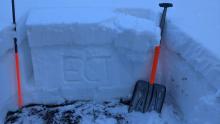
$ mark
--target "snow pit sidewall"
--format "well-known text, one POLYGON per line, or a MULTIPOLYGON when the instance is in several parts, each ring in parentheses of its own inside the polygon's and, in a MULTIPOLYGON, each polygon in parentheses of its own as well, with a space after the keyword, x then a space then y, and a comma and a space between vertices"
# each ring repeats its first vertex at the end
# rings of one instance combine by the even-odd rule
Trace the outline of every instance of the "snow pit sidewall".
POLYGON ((170 22, 167 25, 164 42, 162 44, 162 53, 161 57, 163 81, 166 83, 167 89, 167 94, 166 103, 172 104, 180 117, 188 123, 190 124, 201 123, 208 123, 219 124, 219 118, 220 110, 218 106, 220 105, 219 98, 219 82, 220 78, 216 75, 220 75, 219 70, 219 62, 218 58, 214 57, 211 52, 206 49, 184 32, 183 32, 170 22))
POLYGON ((24 96, 24 94, 26 94, 25 90, 31 88, 27 86, 29 85, 32 74, 32 65, 30 53, 30 49, 28 45, 27 39, 25 21, 26 23, 26 16, 22 16, 19 21, 18 19, 17 28, 17 33, 13 32, 13 30, 12 26, 8 27, 0 32, 0 44, 1 42, 0 49, 0 74, 1 74, 0 78, 0 82, 2 87, 0 87, 0 100, 1 98, 0 105, 0 112, 1 110, 0 119, 1 117, 0 122, 4 123, 4 118, 8 110, 14 110, 18 108, 17 101, 17 85, 15 61, 14 45, 13 41, 13 37, 17 37, 18 39, 18 51, 20 68, 21 78, 21 84, 24 101, 24 105, 25 104, 27 99, 30 99, 24 96))

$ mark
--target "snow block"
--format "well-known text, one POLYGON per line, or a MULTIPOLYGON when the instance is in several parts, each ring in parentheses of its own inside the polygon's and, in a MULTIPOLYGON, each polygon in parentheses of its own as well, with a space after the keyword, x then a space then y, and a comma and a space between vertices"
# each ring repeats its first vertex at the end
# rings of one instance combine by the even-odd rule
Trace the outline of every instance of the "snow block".
POLYGON ((114 98, 126 97, 130 94, 136 80, 149 78, 148 77, 151 66, 150 64, 146 70, 146 64, 151 62, 151 60, 153 49, 159 43, 160 37, 160 28, 152 21, 110 9, 103 9, 101 13, 99 9, 87 8, 80 8, 76 9, 57 9, 38 10, 31 12, 27 22, 28 41, 31 49, 34 77, 36 86, 41 89, 54 89, 55 92, 59 88, 60 94, 64 99, 95 99, 100 100, 114 98))

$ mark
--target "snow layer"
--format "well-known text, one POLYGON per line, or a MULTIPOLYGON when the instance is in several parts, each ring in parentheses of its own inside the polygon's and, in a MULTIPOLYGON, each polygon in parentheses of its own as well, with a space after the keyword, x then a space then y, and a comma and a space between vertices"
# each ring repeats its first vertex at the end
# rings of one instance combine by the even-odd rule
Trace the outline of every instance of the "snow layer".
POLYGON ((114 42, 113 40, 120 42, 124 41, 117 41, 124 35, 128 35, 128 33, 134 33, 134 39, 138 38, 142 41, 135 41, 138 42, 144 42, 145 39, 141 37, 148 37, 148 42, 153 42, 151 43, 159 42, 160 36, 160 29, 155 24, 155 22, 141 18, 136 17, 123 12, 112 9, 102 9, 102 13, 98 12, 101 10, 94 8, 70 8, 63 9, 65 8, 58 8, 54 9, 45 9, 33 11, 31 12, 27 22, 30 41, 30 47, 37 47, 47 45, 63 45, 70 44, 85 45, 83 44, 90 45, 90 44, 99 45, 110 44, 114 42), (48 30, 44 33, 43 37, 41 33, 36 33, 43 30, 48 30), (46 34, 50 32, 52 34, 46 34), (84 37, 86 33, 87 37, 84 37), (54 37, 48 37, 52 35, 54 37), (41 35, 41 37, 38 36, 41 35))

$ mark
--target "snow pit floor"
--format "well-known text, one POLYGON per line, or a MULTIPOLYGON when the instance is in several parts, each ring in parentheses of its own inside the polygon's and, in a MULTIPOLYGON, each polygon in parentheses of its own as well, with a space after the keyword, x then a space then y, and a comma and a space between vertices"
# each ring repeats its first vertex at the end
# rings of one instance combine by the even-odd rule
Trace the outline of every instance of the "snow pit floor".
POLYGON ((72 102, 66 102, 62 104, 56 105, 31 104, 26 106, 19 110, 13 112, 11 111, 7 113, 5 120, 5 124, 179 124, 181 123, 180 119, 173 110, 172 106, 164 105, 163 110, 161 114, 155 112, 145 113, 136 112, 128 113, 128 106, 122 103, 116 101, 97 103, 90 101, 74 101, 72 102))

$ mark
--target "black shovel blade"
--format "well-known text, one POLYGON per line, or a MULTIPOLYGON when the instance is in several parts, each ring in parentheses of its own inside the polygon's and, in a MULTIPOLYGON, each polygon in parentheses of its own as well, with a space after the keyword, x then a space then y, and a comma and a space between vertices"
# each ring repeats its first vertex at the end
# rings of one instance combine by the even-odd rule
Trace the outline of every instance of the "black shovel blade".
POLYGON ((135 87, 133 91, 132 98, 130 102, 129 108, 128 112, 129 110, 129 112, 136 111, 144 112, 144 108, 145 104, 144 106, 146 100, 149 88, 149 83, 145 82, 147 81, 140 80, 136 82, 135 87))
POLYGON ((150 83, 145 81, 140 80, 138 81, 137 81, 134 89, 132 98, 130 104, 129 108, 129 112, 135 111, 146 112, 155 111, 159 113, 161 112, 165 97, 166 91, 166 87, 162 85, 158 84, 150 85, 150 83))

